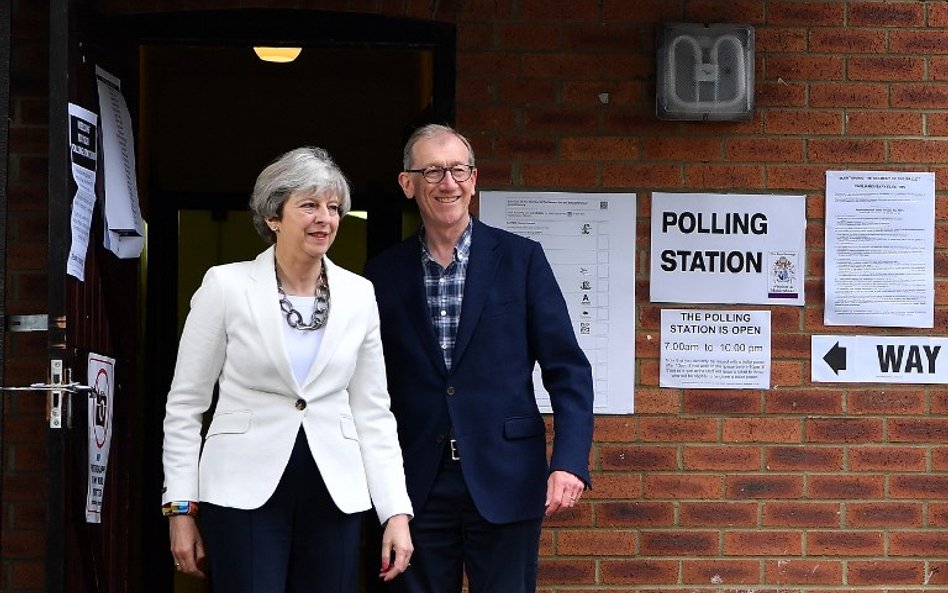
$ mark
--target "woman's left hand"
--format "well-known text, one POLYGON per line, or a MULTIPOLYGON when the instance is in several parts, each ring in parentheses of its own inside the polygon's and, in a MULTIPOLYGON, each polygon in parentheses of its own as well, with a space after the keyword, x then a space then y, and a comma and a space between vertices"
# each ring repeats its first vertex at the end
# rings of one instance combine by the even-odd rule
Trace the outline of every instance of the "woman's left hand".
POLYGON ((379 576, 386 582, 390 581, 407 569, 413 550, 409 528, 409 515, 399 514, 390 518, 386 523, 382 538, 381 561, 381 570, 379 576))

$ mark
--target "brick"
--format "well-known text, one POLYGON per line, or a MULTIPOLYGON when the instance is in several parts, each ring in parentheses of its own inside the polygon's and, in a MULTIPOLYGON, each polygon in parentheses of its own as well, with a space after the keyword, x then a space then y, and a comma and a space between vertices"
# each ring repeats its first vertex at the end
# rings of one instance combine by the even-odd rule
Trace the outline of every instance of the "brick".
POLYGON ((601 465, 604 470, 641 471, 652 471, 673 470, 677 469, 676 449, 672 447, 627 446, 623 447, 601 447, 601 465))
POLYGON ((831 528, 840 526, 840 505, 833 503, 797 502, 775 501, 764 504, 762 525, 766 527, 787 528, 831 528))
POLYGON ((713 583, 725 583, 730 586, 752 584, 760 582, 760 564, 754 560, 727 560, 723 559, 701 560, 686 560, 682 561, 682 579, 684 583, 698 584, 713 583))
POLYGON ((626 52, 628 47, 644 47, 652 45, 652 29, 628 23, 601 22, 594 24, 572 24, 563 31, 563 46, 573 52, 594 52, 608 59, 608 54, 620 51, 626 52))
POLYGON ((686 186, 697 187, 709 190, 719 190, 736 191, 749 190, 760 187, 763 182, 763 172, 762 167, 751 165, 713 164, 685 164, 684 169, 686 186))
POLYGON ((895 583, 922 583, 924 573, 924 562, 884 560, 852 560, 847 563, 847 581, 850 586, 860 586, 883 585, 895 583))
POLYGON ((631 556, 635 553, 637 542, 636 533, 628 531, 612 531, 590 530, 575 531, 571 530, 562 530, 557 534, 556 553, 565 556, 631 556))
POLYGON ((895 389, 876 390, 878 389, 854 391, 847 396, 848 410, 852 415, 879 415, 892 416, 921 415, 925 414, 925 393, 921 390, 906 388, 893 388, 895 389))
POLYGON ((722 477, 711 475, 674 475, 652 474, 645 477, 645 492, 647 497, 655 499, 720 499, 722 494, 722 477))
POLYGON ((39 560, 18 559, 9 563, 10 566, 9 575, 10 590, 23 591, 45 591, 45 578, 46 572, 44 560, 39 560))
POLYGON ((837 415, 841 413, 843 408, 842 404, 844 397, 838 389, 826 390, 811 389, 803 390, 791 389, 783 391, 776 391, 772 390, 765 395, 765 403, 766 411, 771 414, 820 415, 837 415))
POLYGON ((814 23, 819 23, 823 26, 841 26, 845 21, 845 7, 837 2, 802 2, 786 0, 772 1, 768 2, 767 24, 780 26, 791 25, 799 25, 810 26, 814 23))
POLYGON ((642 497, 643 487, 641 474, 594 472, 592 476, 594 488, 585 493, 584 498, 591 500, 615 500, 638 499, 642 497))
POLYGON ((805 107, 807 86, 801 83, 789 83, 779 79, 773 82, 767 81, 759 81, 755 83, 755 102, 757 109, 777 107, 805 107))
POLYGON ((617 188, 630 189, 643 188, 664 189, 668 190, 679 188, 683 185, 682 165, 676 164, 605 164, 602 171, 603 188, 617 188))
POLYGON ((514 111, 507 107, 484 105, 466 106, 459 115, 457 125, 459 129, 472 129, 506 131, 513 127, 515 116, 514 111))
POLYGON ((756 525, 757 519, 757 503, 709 502, 701 502, 689 503, 685 502, 680 504, 680 524, 684 527, 752 527, 756 525))
POLYGON ((824 84, 811 84, 809 104, 815 108, 849 107, 858 108, 884 108, 889 106, 889 92, 888 85, 883 83, 856 83, 842 84, 838 83, 824 84))
POLYGON ((638 140, 624 137, 568 137, 560 140, 560 155, 565 160, 623 161, 631 161, 638 160, 639 156, 638 140))
MULTIPOLYGON (((805 359, 809 357, 811 346, 810 336, 803 334, 788 333, 781 331, 777 331, 772 334, 771 342, 773 356, 781 358, 788 358, 805 359)), ((783 327, 776 324, 772 322, 772 327, 776 328, 783 327)))
POLYGON ((725 442, 744 443, 752 442, 757 443, 772 442, 799 442, 801 435, 801 424, 797 419, 765 418, 750 417, 752 418, 725 418, 723 422, 722 438, 725 442))
POLYGON ((891 556, 910 556, 927 558, 948 556, 948 531, 942 530, 937 531, 931 530, 924 531, 901 531, 890 533, 889 551, 891 556))
POLYGON ((795 387, 803 384, 804 368, 802 363, 795 361, 782 361, 778 360, 771 363, 771 384, 773 388, 784 387, 795 387))
POLYGON ((814 475, 809 478, 807 491, 810 497, 816 499, 828 498, 837 499, 869 499, 882 497, 884 492, 883 478, 878 476, 847 475, 814 475))
POLYGON ((523 55, 520 59, 521 63, 520 68, 522 75, 530 78, 577 79, 594 79, 598 77, 599 70, 598 65, 598 56, 594 54, 564 53, 532 53, 523 55))
POLYGON ((592 509, 592 505, 584 503, 580 503, 572 508, 558 512, 554 515, 544 518, 543 525, 544 528, 570 528, 589 527, 593 525, 592 509))
POLYGON ((908 419, 898 418, 889 420, 889 439, 893 442, 936 443, 942 443, 948 441, 948 418, 914 418, 908 419))
POLYGON ((892 472, 909 472, 914 471, 921 472, 926 470, 926 451, 922 448, 900 447, 887 445, 885 446, 852 448, 849 452, 849 469, 853 472, 869 472, 873 471, 892 472))
POLYGON ((785 110, 777 109, 768 111, 764 116, 764 124, 765 132, 770 135, 796 135, 801 136, 824 135, 839 135, 843 129, 843 115, 837 111, 801 109, 797 110, 785 110))
POLYGON ((497 81, 497 98, 502 104, 545 105, 553 104, 556 99, 556 81, 548 80, 518 78, 516 79, 502 79, 497 81))
POLYGON ((689 0, 685 5, 685 14, 686 22, 710 23, 714 22, 760 24, 764 23, 763 4, 754 0, 733 0, 727 3, 723 4, 716 0, 689 0))
POLYGON ((529 22, 522 23, 507 23, 500 26, 498 35, 501 49, 513 52, 528 50, 547 50, 562 47, 560 40, 562 36, 560 24, 529 22))
POLYGON ((720 138, 697 138, 665 137, 663 138, 646 138, 643 142, 643 159, 649 161, 675 161, 684 160, 707 161, 721 161, 723 157, 722 144, 720 138))
POLYGON ((763 530, 759 531, 729 531, 724 533, 724 554, 730 556, 796 556, 802 554, 802 533, 798 531, 782 531, 763 530))
POLYGON ((701 556, 708 556, 720 553, 717 533, 713 531, 682 530, 684 531, 646 531, 641 533, 639 555, 644 556, 682 556, 686 557, 701 556))
POLYGON ((912 499, 948 499, 948 476, 944 475, 894 475, 889 478, 889 497, 895 499, 907 498, 912 499))
POLYGON ((671 526, 674 522, 675 510, 672 504, 668 502, 605 502, 596 505, 596 526, 613 528, 620 527, 646 527, 650 528, 671 526))
MULTIPOLYGON (((677 582, 678 568, 678 562, 674 560, 640 559, 634 559, 613 560, 605 559, 600 562, 602 582, 606 584, 628 583, 637 585, 644 584, 661 584, 677 582)), ((603 590, 603 593, 609 593, 613 589, 603 590)), ((641 591, 637 587, 636 592, 641 591)))
POLYGON ((802 54, 782 54, 765 56, 765 78, 770 80, 779 79, 789 82, 801 81, 826 80, 838 81, 843 79, 844 67, 843 57, 836 55, 810 55, 802 54))
POLYGON ((522 136, 505 136, 497 137, 495 144, 496 154, 498 158, 517 160, 554 160, 557 153, 557 142, 554 138, 544 137, 522 136))
POLYGON ((809 531, 807 535, 806 554, 810 556, 881 556, 884 551, 884 537, 882 532, 876 531, 809 531))
POLYGON ((885 154, 885 145, 883 140, 841 139, 814 139, 807 142, 808 161, 813 162, 840 163, 854 163, 877 162, 884 160, 885 154))
POLYGON ((932 449, 931 453, 932 459, 931 470, 938 472, 948 471, 948 447, 937 447, 932 449))
POLYGON ((787 27, 775 26, 771 23, 768 27, 755 29, 755 41, 756 51, 762 54, 777 52, 800 53, 805 52, 807 48, 807 29, 803 27, 787 27))
POLYGON ((457 48, 459 52, 469 50, 473 51, 489 49, 490 50, 498 49, 496 42, 496 28, 493 24, 477 23, 470 22, 466 23, 459 23, 457 29, 457 48))
POLYGON ((525 163, 522 167, 522 183, 528 186, 539 187, 555 187, 562 190, 573 189, 587 189, 598 186, 597 165, 584 163, 525 163))
POLYGON ((597 115, 595 109, 583 108, 557 108, 532 107, 524 109, 524 129, 529 132, 554 132, 561 134, 570 132, 587 133, 596 130, 597 115))
POLYGON ((683 468, 690 471, 752 471, 760 469, 760 453, 758 448, 754 446, 743 446, 728 445, 712 447, 702 446, 682 447, 683 468))
POLYGON ((928 504, 929 524, 934 527, 948 527, 948 503, 941 503, 933 502, 928 504))
POLYGON ((506 78, 516 78, 520 76, 520 62, 519 55, 500 51, 482 51, 478 52, 458 52, 457 59, 458 80, 485 78, 501 79, 506 78))
POLYGON ((700 442, 714 442, 717 437, 717 423, 716 419, 706 418, 696 419, 684 418, 643 417, 640 421, 639 428, 641 442, 670 442, 677 443, 700 442))
POLYGON ((922 527, 922 503, 874 502, 852 502, 846 504, 844 514, 845 518, 844 523, 846 527, 867 528, 895 528, 922 527))
POLYGON ((653 415, 658 414, 676 414, 680 409, 679 397, 673 390, 661 389, 646 389, 637 387, 635 394, 635 407, 636 413, 653 415))
POLYGON ((924 25, 925 9, 924 5, 917 2, 853 2, 849 7, 849 20, 848 24, 852 27, 897 27, 901 28, 918 27, 924 25))
POLYGON ((847 74, 849 80, 858 81, 922 81, 925 77, 925 62, 923 58, 904 56, 872 56, 868 57, 852 57, 847 60, 847 74))
POLYGON ((803 159, 804 145, 802 139, 760 138, 732 138, 725 141, 725 151, 727 160, 741 162, 786 162, 803 159))
MULTIPOLYGON (((849 29, 829 27, 813 28, 810 33, 810 51, 816 53, 850 54, 873 53, 886 53, 886 31, 869 29, 849 29)), ((901 53, 915 53, 913 52, 897 52, 901 53)))
POLYGON ((741 414, 752 414, 759 413, 761 408, 759 395, 753 392, 737 390, 705 390, 698 389, 685 391, 684 412, 691 415, 714 415, 719 416, 741 414))
POLYGON ((766 447, 765 454, 766 469, 774 471, 841 471, 843 467, 843 452, 837 447, 786 446, 766 447))
POLYGON ((726 498, 732 500, 763 499, 778 499, 799 498, 803 493, 803 477, 790 475, 734 475, 726 477, 726 498))
POLYGON ((561 21, 567 14, 572 22, 593 21, 599 17, 596 4, 590 3, 577 4, 569 0, 520 0, 519 5, 519 10, 514 9, 514 16, 521 20, 538 22, 561 21))
MULTIPOLYGON (((891 107, 897 109, 921 109, 925 108, 936 109, 944 105, 948 98, 948 90, 939 85, 935 85, 928 83, 896 83, 891 86, 891 107)), ((899 159, 890 157, 893 162, 898 162, 899 159)))
MULTIPOLYGON (((918 135, 922 134, 924 124, 923 118, 927 116, 916 112, 900 112, 889 110, 883 111, 849 111, 846 116, 846 132, 855 136, 881 136, 904 135, 918 135)), ((928 119, 936 114, 927 114, 928 119)), ((948 134, 940 134, 932 130, 936 135, 948 135, 948 134)))
POLYGON ((567 560, 544 559, 539 560, 538 577, 538 583, 542 585, 552 584, 563 585, 586 585, 595 583, 596 562, 592 560, 571 559, 567 560))
POLYGON ((822 558, 813 560, 797 558, 776 560, 768 560, 765 564, 765 577, 764 582, 780 585, 781 590, 785 588, 785 584, 802 585, 843 585, 843 563, 822 558))
POLYGON ((903 30, 892 30, 889 35, 889 47, 891 52, 901 54, 931 55, 936 54, 948 54, 948 44, 943 31, 931 30, 903 30))
POLYGON ((841 418, 825 419, 815 418, 808 420, 805 429, 807 442, 866 443, 873 443, 881 441, 883 432, 881 420, 866 418, 841 418))
MULTIPOLYGON (((594 431, 596 441, 601 443, 612 442, 632 442, 637 439, 636 424, 633 417, 621 415, 609 416, 597 415, 594 420, 595 424, 594 431)), ((636 399, 639 399, 637 392, 636 399)))

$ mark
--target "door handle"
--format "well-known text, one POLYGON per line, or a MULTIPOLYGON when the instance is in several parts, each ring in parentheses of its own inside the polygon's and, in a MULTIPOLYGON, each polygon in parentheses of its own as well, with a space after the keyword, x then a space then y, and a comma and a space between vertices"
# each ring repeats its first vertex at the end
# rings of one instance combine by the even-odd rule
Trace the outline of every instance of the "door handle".
POLYGON ((50 362, 50 381, 46 383, 33 383, 25 387, 12 387, 0 386, 0 391, 17 391, 41 393, 47 393, 47 419, 49 423, 49 428, 61 429, 65 420, 67 427, 71 427, 71 399, 69 395, 76 393, 95 393, 95 388, 71 381, 71 369, 64 369, 63 360, 53 358, 50 362))

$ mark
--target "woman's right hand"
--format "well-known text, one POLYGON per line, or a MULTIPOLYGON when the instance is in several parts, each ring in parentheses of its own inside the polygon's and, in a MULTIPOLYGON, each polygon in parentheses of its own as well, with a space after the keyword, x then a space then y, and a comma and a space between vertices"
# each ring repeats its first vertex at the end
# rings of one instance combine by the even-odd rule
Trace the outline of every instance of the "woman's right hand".
POLYGON ((195 577, 204 578, 203 570, 205 554, 203 543, 195 518, 189 515, 173 515, 168 518, 170 534, 171 552, 174 559, 176 569, 185 574, 195 577))

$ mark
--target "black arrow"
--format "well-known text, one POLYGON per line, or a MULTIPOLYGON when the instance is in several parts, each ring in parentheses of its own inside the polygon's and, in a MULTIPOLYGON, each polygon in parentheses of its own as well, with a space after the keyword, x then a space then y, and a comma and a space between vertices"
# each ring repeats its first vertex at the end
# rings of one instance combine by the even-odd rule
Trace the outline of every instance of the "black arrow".
POLYGON ((837 341, 834 346, 824 355, 823 360, 828 364, 835 374, 839 375, 839 370, 846 370, 846 348, 839 345, 837 341))

